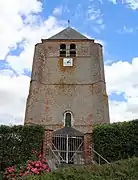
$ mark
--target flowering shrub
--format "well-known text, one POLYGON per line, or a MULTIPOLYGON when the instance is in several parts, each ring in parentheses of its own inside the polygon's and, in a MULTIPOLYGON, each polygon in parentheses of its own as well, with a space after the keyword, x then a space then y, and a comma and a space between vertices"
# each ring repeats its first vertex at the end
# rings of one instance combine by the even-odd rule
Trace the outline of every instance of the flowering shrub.
POLYGON ((59 170, 52 173, 42 174, 41 176, 37 175, 31 175, 19 178, 17 179, 20 180, 106 180, 138 180, 138 158, 131 158, 133 159, 123 160, 110 164, 102 165, 100 166, 96 164, 83 166, 76 166, 65 168, 60 168, 59 170))
POLYGON ((31 175, 41 175, 42 173, 46 173, 51 172, 51 170, 48 165, 46 160, 42 155, 37 153, 37 152, 34 151, 33 153, 35 154, 37 160, 31 161, 33 160, 28 160, 26 164, 22 166, 16 166, 8 167, 5 172, 4 174, 5 178, 5 180, 11 180, 9 179, 13 180, 17 177, 21 177, 31 175))

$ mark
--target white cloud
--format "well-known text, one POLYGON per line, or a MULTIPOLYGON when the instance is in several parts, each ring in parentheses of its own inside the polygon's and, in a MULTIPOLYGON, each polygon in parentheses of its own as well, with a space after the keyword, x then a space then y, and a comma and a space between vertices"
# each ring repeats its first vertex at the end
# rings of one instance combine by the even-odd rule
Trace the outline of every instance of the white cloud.
POLYGON ((0 59, 5 59, 8 63, 12 70, 0 70, 0 124, 16 124, 23 123, 25 110, 26 99, 28 94, 30 77, 23 75, 24 69, 28 69, 31 70, 34 50, 34 45, 39 42, 40 42, 41 38, 47 38, 58 32, 63 29, 64 21, 58 21, 55 16, 50 16, 46 19, 42 21, 42 20, 38 13, 42 11, 42 5, 40 1, 34 0, 29 0, 31 1, 25 0, 24 1, 18 0, 13 0, 12 2, 8 0, 0 1, 0 59), (7 55, 10 51, 15 49, 18 47, 22 48, 22 52, 17 55, 7 55), (19 76, 15 76, 15 70, 18 75, 19 76))
POLYGON ((58 6, 60 7, 56 7, 53 11, 53 15, 57 16, 62 14, 63 8, 63 6, 58 6))
POLYGON ((129 120, 133 119, 138 118, 138 79, 137 81, 138 73, 138 58, 136 57, 135 59, 134 57, 131 63, 124 61, 126 62, 120 61, 116 62, 110 65, 106 65, 105 68, 107 84, 107 90, 109 95, 113 93, 113 92, 116 93, 121 94, 122 92, 125 100, 126 101, 120 102, 122 101, 110 101, 110 108, 111 120, 114 121, 120 121, 129 120))
POLYGON ((22 45, 22 46, 24 49, 20 54, 19 56, 15 56, 11 55, 7 56, 7 60, 10 66, 18 73, 22 73, 25 68, 31 70, 32 64, 33 55, 34 49, 34 45, 42 40, 40 39, 43 38, 47 38, 51 36, 59 31, 63 29, 63 26, 60 26, 60 25, 56 18, 52 16, 50 16, 49 18, 42 23, 38 25, 29 25, 25 26, 22 30, 22 34, 23 36, 24 42, 22 45))
MULTIPOLYGON (((18 73, 22 73, 25 67, 26 68, 31 70, 32 64, 33 55, 34 47, 35 44, 41 41, 41 38, 47 38, 58 32, 63 29, 64 22, 61 22, 57 20, 54 16, 49 16, 47 20, 42 21, 40 17, 41 16, 39 16, 35 14, 30 14, 34 10, 30 10, 30 13, 26 9, 26 13, 28 12, 28 14, 24 20, 22 18, 17 11, 16 17, 17 15, 20 20, 20 24, 17 23, 17 25, 11 23, 10 27, 8 27, 9 25, 9 21, 6 21, 5 17, 3 15, 1 18, 3 17, 3 22, 5 27, 6 27, 4 31, 3 29, 3 34, 0 34, 0 39, 2 40, 0 43, 0 54, 0 59, 4 59, 7 54, 10 50, 11 49, 16 49, 18 44, 23 48, 23 50, 20 54, 19 56, 14 55, 9 55, 5 58, 11 67, 13 69, 18 73)), ((11 16, 12 18, 12 13, 11 16)))
POLYGON ((88 7, 87 16, 87 20, 92 22, 93 24, 93 30, 97 32, 98 33, 100 33, 100 30, 105 28, 105 25, 103 20, 103 16, 100 9, 96 9, 93 5, 91 5, 88 7))
POLYGON ((124 25, 123 29, 122 29, 117 32, 122 33, 133 33, 134 29, 134 28, 127 27, 124 25))
POLYGON ((88 11, 88 19, 94 21, 98 19, 99 19, 100 15, 101 17, 101 13, 100 9, 95 10, 97 9, 93 8, 95 7, 89 6, 88 11))
MULTIPOLYGON (((135 110, 135 112, 128 110, 129 104, 127 102, 121 101, 123 102, 117 101, 109 101, 110 109, 110 118, 111 122, 127 121, 134 120, 132 119, 136 119, 138 118, 138 114, 135 110)), ((133 106, 131 105, 130 105, 131 107, 133 106)), ((134 107, 136 107, 135 104, 134 107)))
POLYGON ((7 70, 7 72, 4 72, 4 73, 0 71, 0 124, 23 124, 23 119, 25 111, 26 99, 28 94, 28 90, 30 78, 24 75, 23 75, 16 77, 11 70, 7 70))
POLYGON ((108 0, 108 1, 114 3, 112 4, 117 4, 117 0, 108 0))
POLYGON ((19 0, 11 0, 13 1, 5 0, 1 0, 0 3, 0 59, 5 59, 5 57, 11 48, 16 48, 18 42, 22 41, 23 37, 22 32, 22 28, 24 28, 24 23, 22 19, 22 16, 26 17, 27 16, 32 13, 37 13, 41 11, 42 9, 41 4, 39 1, 35 0, 23 0, 25 1, 19 0))
POLYGON ((134 10, 137 10, 138 8, 138 0, 121 0, 117 2, 117 0, 107 0, 113 3, 114 4, 123 3, 121 4, 127 5, 125 6, 134 10))
POLYGON ((122 0, 122 3, 126 5, 128 5, 126 6, 134 10, 138 9, 138 0, 122 0))
POLYGON ((83 8, 82 4, 78 4, 76 7, 75 16, 74 14, 75 18, 79 19, 82 15, 83 14, 82 11, 83 13, 83 8))

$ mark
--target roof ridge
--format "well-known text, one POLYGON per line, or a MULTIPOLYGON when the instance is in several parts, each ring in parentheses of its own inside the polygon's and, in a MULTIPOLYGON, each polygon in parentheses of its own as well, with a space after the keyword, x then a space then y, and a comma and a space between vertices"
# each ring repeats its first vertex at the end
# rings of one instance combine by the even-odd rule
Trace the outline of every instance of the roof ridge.
POLYGON ((76 30, 70 27, 68 27, 64 29, 58 33, 47 39, 55 39, 59 40, 64 39, 81 39, 79 40, 84 39, 89 39, 76 30))

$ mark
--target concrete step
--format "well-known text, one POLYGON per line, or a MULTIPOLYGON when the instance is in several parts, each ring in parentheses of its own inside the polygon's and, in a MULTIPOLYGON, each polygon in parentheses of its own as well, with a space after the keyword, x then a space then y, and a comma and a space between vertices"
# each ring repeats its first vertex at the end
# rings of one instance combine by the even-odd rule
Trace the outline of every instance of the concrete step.
POLYGON ((53 159, 47 159, 48 166, 50 167, 51 171, 54 171, 59 168, 56 166, 56 161, 53 159))

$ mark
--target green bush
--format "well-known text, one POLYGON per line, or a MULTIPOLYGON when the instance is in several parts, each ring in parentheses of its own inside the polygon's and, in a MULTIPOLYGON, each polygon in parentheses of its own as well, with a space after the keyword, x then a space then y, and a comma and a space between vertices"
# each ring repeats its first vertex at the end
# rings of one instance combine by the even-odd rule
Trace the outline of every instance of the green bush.
POLYGON ((25 162, 30 158, 32 154, 32 150, 35 150, 39 152, 41 151, 43 137, 44 131, 43 127, 38 125, 20 126, 22 125, 10 127, 11 126, 2 126, 4 125, 0 126, 0 171, 3 171, 6 167, 18 164, 21 164, 25 162))
POLYGON ((120 161, 119 161, 109 165, 105 164, 100 166, 98 165, 94 165, 81 167, 60 169, 59 170, 52 173, 46 174, 41 175, 43 176, 33 176, 22 178, 22 180, 77 180, 75 179, 84 180, 126 180, 137 180, 138 178, 138 158, 134 158, 126 160, 120 161))
POLYGON ((4 172, 2 171, 0 171, 0 180, 2 180, 4 175, 4 172))
POLYGON ((93 131, 93 135, 94 149, 106 159, 111 162, 123 159, 127 159, 127 158, 135 156, 138 157, 138 120, 134 120, 134 121, 118 123, 109 124, 99 125, 95 127, 93 131))

